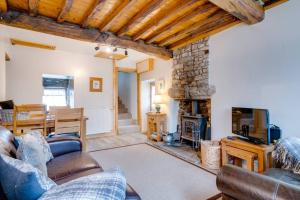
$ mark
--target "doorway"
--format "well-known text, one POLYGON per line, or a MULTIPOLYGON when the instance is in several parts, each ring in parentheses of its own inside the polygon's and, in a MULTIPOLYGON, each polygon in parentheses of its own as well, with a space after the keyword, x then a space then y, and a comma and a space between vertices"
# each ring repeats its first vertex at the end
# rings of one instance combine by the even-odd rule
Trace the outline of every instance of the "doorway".
POLYGON ((119 68, 118 73, 118 88, 117 103, 118 111, 117 118, 118 122, 117 129, 117 134, 121 134, 140 133, 140 127, 138 124, 138 108, 137 104, 138 100, 138 81, 136 72, 132 72, 127 70, 126 71, 121 68, 119 68))

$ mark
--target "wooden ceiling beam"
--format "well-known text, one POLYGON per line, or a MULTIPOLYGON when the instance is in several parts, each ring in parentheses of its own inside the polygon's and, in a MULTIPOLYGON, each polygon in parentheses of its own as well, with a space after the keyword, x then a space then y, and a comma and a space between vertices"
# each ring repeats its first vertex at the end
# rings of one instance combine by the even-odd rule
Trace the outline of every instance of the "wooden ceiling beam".
POLYGON ((272 8, 280 5, 290 0, 267 0, 269 1, 265 2, 264 8, 266 9, 264 10, 268 10, 272 8))
POLYGON ((86 17, 82 23, 82 27, 88 27, 88 24, 89 26, 91 20, 98 14, 96 13, 99 13, 103 7, 106 1, 104 0, 96 0, 94 4, 88 13, 87 17, 86 17))
POLYGON ((239 20, 233 16, 228 14, 228 15, 223 17, 218 20, 213 22, 214 23, 209 23, 202 27, 201 27, 197 30, 195 30, 192 32, 186 37, 168 46, 168 48, 174 50, 205 38, 220 32, 227 29, 240 23, 240 20, 239 20))
POLYGON ((18 45, 30 47, 34 48, 38 48, 50 50, 55 50, 56 48, 56 46, 52 45, 45 44, 32 42, 28 41, 21 40, 13 38, 10 39, 12 45, 18 45))
POLYGON ((260 22, 264 19, 265 14, 263 6, 259 4, 256 0, 208 0, 212 3, 224 10, 228 12, 242 21, 248 24, 254 24, 260 22))
POLYGON ((28 4, 29 12, 30 16, 36 16, 38 14, 38 10, 39 0, 28 0, 28 4))
MULTIPOLYGON (((169 48, 173 50, 174 50, 187 45, 194 42, 213 35, 223 31, 232 27, 236 25, 241 23, 241 21, 239 20, 231 20, 227 22, 219 25, 210 30, 205 31, 183 39, 183 40, 177 42, 167 47, 169 48)), ((272 8, 280 5, 288 1, 289 0, 269 0, 265 5, 265 10, 268 10, 272 8)))
POLYGON ((57 22, 61 23, 64 22, 65 18, 65 17, 71 9, 73 4, 73 0, 65 0, 64 3, 64 4, 60 13, 58 17, 57 18, 57 22))
POLYGON ((206 18, 195 23, 189 27, 180 31, 175 34, 171 35, 160 42, 157 44, 160 46, 167 46, 177 41, 189 36, 196 31, 201 32, 203 31, 203 28, 208 28, 211 26, 215 26, 214 22, 218 21, 219 23, 223 18, 224 20, 229 17, 234 18, 236 18, 225 11, 223 10, 219 10, 214 13, 213 13, 209 16, 206 18))
POLYGON ((219 8, 214 5, 210 4, 206 4, 204 5, 196 8, 188 14, 181 17, 176 20, 168 25, 162 28, 157 34, 150 38, 145 41, 148 43, 159 42, 165 38, 178 32, 201 20, 205 18, 215 11, 219 10, 219 8))
POLYGON ((123 48, 129 48, 164 59, 168 59, 172 58, 172 51, 168 50, 165 48, 134 41, 129 38, 124 38, 118 37, 111 33, 100 32, 96 29, 91 28, 87 29, 83 29, 78 25, 67 23, 58 23, 52 19, 40 16, 32 17, 24 13, 13 11, 9 11, 5 13, 0 13, 0 23, 6 25, 26 29, 40 32, 59 36, 69 38, 85 41, 104 44, 115 46, 123 48))
POLYGON ((129 31, 133 29, 144 20, 149 16, 157 14, 159 12, 164 9, 167 2, 167 1, 156 0, 152 0, 151 3, 148 4, 137 13, 133 18, 129 20, 127 24, 126 24, 118 31, 117 35, 119 36, 123 36, 129 31))
POLYGON ((7 1, 5 0, 0 0, 0 12, 4 12, 2 13, 7 12, 8 6, 7 5, 7 1))
POLYGON ((190 11, 202 5, 208 1, 206 0, 190 0, 187 2, 177 6, 175 9, 168 13, 165 13, 166 15, 160 19, 158 19, 154 21, 147 26, 142 29, 144 30, 142 30, 136 34, 135 34, 133 38, 134 40, 143 39, 150 37, 157 33, 160 29, 175 21, 178 18, 182 16, 187 14, 190 11))
POLYGON ((128 11, 128 9, 134 5, 137 1, 138 0, 134 0, 128 1, 130 0, 124 0, 118 7, 118 8, 111 13, 107 18, 107 19, 104 20, 99 27, 99 30, 104 32, 109 30, 114 23, 116 23, 116 20, 121 16, 128 11))

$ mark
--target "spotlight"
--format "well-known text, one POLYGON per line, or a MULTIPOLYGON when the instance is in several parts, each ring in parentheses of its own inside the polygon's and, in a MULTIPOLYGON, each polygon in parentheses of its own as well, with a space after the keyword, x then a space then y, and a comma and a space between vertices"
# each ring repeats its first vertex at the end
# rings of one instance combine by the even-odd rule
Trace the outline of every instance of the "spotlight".
POLYGON ((117 47, 115 47, 113 51, 113 52, 117 52, 117 47))
POLYGON ((110 47, 106 47, 106 49, 105 49, 107 53, 108 53, 112 52, 112 49, 110 47))
POLYGON ((126 48, 125 51, 125 56, 128 56, 128 52, 126 48))
POLYGON ((95 49, 97 51, 101 48, 98 46, 96 46, 95 49))

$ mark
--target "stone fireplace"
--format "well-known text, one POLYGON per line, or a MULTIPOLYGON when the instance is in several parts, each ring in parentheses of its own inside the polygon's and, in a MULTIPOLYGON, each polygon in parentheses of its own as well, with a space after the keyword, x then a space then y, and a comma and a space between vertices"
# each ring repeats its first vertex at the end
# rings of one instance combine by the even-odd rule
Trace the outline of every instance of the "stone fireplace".
POLYGON ((169 96, 174 99, 179 101, 178 122, 180 132, 185 130, 182 123, 183 119, 188 118, 188 120, 194 119, 196 124, 198 123, 200 118, 203 117, 207 118, 208 126, 210 123, 211 111, 211 104, 210 97, 214 94, 216 90, 214 86, 209 85, 209 51, 208 38, 204 39, 174 51, 173 56, 172 86, 169 90, 169 96))

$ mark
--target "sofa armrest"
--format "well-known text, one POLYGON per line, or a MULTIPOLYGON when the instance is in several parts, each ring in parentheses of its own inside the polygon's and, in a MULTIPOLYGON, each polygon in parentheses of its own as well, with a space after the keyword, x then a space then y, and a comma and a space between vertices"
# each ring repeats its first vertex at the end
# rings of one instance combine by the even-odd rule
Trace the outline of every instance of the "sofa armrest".
POLYGON ((60 137, 47 138, 47 142, 49 143, 51 151, 54 157, 56 157, 65 154, 78 151, 82 151, 82 143, 80 139, 75 137, 67 136, 58 136, 60 137))
POLYGON ((298 187, 264 175, 252 172, 242 168, 231 165, 224 165, 220 171, 217 176, 217 186, 220 191, 224 194, 238 200, 250 200, 257 199, 255 200, 276 199, 284 199, 295 200, 299 198, 300 194, 300 188, 298 187))

